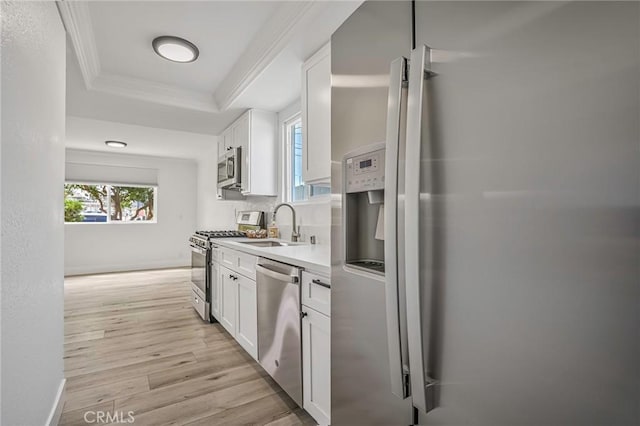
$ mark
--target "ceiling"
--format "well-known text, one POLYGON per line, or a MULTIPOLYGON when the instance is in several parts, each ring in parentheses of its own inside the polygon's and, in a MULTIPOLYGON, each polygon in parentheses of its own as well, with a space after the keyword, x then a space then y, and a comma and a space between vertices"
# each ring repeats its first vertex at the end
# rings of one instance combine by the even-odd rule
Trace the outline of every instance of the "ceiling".
POLYGON ((66 124, 66 148, 96 151, 102 151, 121 154, 150 155, 161 157, 166 157, 188 159, 196 159, 211 150, 216 140, 215 136, 174 130, 119 123, 111 121, 105 121, 78 117, 68 116, 66 124), (129 144, 125 149, 108 147, 103 143, 107 140, 125 141, 129 144))
POLYGON ((240 1, 152 2, 130 1, 99 1, 88 4, 102 74, 123 75, 205 93, 214 91, 241 56, 260 29, 283 3, 275 1, 248 2, 240 1), (202 52, 194 63, 178 64, 162 59, 150 48, 153 38, 163 35, 175 35, 193 42, 202 52))
MULTIPOLYGON (((304 61, 329 40, 331 35, 363 1, 252 1, 63 1, 58 4, 68 35, 67 74, 67 115, 101 121, 213 135, 219 134, 247 108, 257 108, 280 111, 300 97, 300 67, 304 61), (201 54, 196 62, 183 64, 167 61, 156 55, 151 47, 151 40, 160 35, 175 35, 189 40, 198 46, 201 54)), ((103 141, 104 125, 92 142, 85 131, 81 138, 68 135, 74 141, 74 148, 105 150, 103 141)), ((159 155, 151 145, 144 144, 146 154, 159 155)))

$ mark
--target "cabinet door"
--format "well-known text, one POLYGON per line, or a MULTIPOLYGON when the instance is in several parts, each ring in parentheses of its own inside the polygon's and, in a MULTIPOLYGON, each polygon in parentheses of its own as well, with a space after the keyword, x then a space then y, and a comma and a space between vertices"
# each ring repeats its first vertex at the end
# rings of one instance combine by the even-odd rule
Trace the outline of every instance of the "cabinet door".
POLYGON ((228 128, 219 136, 218 143, 218 159, 223 156, 229 146, 231 146, 231 133, 228 128))
POLYGON ((221 289, 222 291, 221 297, 220 322, 223 326, 232 336, 236 337, 237 317, 237 278, 237 274, 227 268, 220 266, 221 289))
MULTIPOLYGON (((250 136, 250 110, 249 112, 240 117, 232 127, 233 134, 234 146, 241 148, 241 168, 240 172, 241 178, 241 192, 250 192, 251 187, 250 158, 251 157, 250 152, 249 140, 250 136)), ((260 161, 260 159, 255 159, 255 161, 260 161)))
POLYGON ((330 156, 331 148, 331 64, 330 47, 326 46, 307 61, 303 66, 302 84, 302 98, 303 154, 303 181, 307 183, 328 179, 331 174, 331 160, 330 156))
POLYGON ((238 315, 236 339, 241 346, 257 361, 257 299, 256 282, 240 275, 237 282, 238 300, 238 315))
POLYGON ((225 150, 224 133, 218 137, 218 147, 217 152, 216 165, 222 156, 224 154, 225 150))
POLYGON ((221 291, 222 281, 220 273, 220 267, 217 262, 213 262, 210 267, 212 280, 210 291, 211 309, 211 315, 219 321, 220 321, 221 295, 221 291))
POLYGON ((320 425, 330 425, 331 380, 330 361, 331 354, 330 343, 330 317, 329 317, 303 305, 302 307, 303 317, 302 321, 303 381, 304 409, 313 416, 320 425))

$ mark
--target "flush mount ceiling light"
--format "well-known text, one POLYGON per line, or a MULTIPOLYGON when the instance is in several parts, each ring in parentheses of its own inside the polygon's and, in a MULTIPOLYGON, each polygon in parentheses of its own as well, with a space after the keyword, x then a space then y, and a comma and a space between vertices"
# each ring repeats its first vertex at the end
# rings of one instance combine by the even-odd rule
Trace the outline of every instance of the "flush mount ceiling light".
POLYGON ((127 146, 127 143, 119 141, 109 140, 104 142, 106 143, 105 144, 110 147, 115 148, 123 148, 127 146))
POLYGON ((173 36, 161 36, 156 38, 152 41, 152 45, 155 52, 160 56, 170 61, 182 63, 187 63, 195 61, 199 55, 199 50, 195 45, 187 40, 173 36))

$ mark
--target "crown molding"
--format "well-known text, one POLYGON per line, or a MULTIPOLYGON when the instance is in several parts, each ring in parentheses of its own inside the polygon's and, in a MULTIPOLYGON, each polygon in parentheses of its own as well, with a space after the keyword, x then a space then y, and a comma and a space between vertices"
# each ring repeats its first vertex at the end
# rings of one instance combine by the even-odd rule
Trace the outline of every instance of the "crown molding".
POLYGON ((282 51, 290 40, 305 24, 306 18, 313 16, 320 10, 326 7, 325 2, 303 1, 299 2, 284 2, 269 21, 258 32, 242 56, 223 80, 214 93, 214 98, 220 109, 225 110, 232 106, 233 102, 256 80, 282 51))
POLYGON ((73 45, 75 51, 86 88, 91 89, 93 81, 100 74, 100 63, 91 20, 88 4, 86 1, 60 1, 56 2, 65 27, 73 45))
POLYGON ((184 89, 171 85, 127 76, 112 74, 102 73, 94 79, 92 86, 92 90, 119 96, 155 103, 208 112, 219 112, 212 95, 206 92, 184 89))
POLYGON ((101 92, 161 104, 209 112, 215 112, 219 111, 211 94, 204 92, 194 91, 165 84, 122 75, 109 74, 102 71, 87 1, 70 1, 66 0, 57 2, 58 7, 66 29, 72 42, 83 78, 87 90, 101 92))

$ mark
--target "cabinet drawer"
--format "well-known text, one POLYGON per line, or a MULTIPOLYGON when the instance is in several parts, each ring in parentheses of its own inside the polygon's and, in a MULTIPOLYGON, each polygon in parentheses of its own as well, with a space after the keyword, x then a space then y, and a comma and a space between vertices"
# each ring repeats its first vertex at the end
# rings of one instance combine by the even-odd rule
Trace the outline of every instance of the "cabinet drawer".
POLYGON ((238 264, 237 255, 236 251, 225 248, 220 248, 218 254, 218 260, 221 265, 232 270, 237 269, 237 262, 238 264))
POLYGON ((255 267, 257 259, 255 256, 240 252, 232 249, 224 248, 220 248, 218 255, 219 263, 223 266, 252 280, 256 280, 256 274, 255 267))
POLYGON ((194 309, 197 311, 201 318, 208 320, 209 315, 209 311, 207 308, 205 300, 192 289, 191 292, 191 303, 194 309))
POLYGON ((238 259, 237 268, 237 272, 243 275, 252 280, 256 281, 256 270, 255 266, 257 261, 256 257, 248 254, 239 252, 237 255, 238 259))
POLYGON ((330 281, 328 278, 304 271, 303 270, 302 275, 301 292, 302 290, 302 304, 310 307, 330 317, 331 294, 330 285, 330 281))

